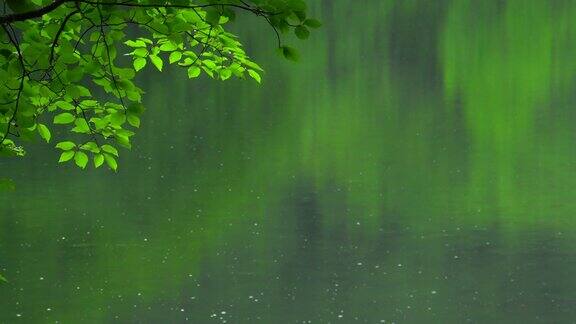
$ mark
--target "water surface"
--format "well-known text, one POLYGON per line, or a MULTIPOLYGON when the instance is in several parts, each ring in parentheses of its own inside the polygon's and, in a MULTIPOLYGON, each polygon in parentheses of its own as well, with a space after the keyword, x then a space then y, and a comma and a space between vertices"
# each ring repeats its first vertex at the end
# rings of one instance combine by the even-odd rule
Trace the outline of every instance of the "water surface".
POLYGON ((191 82, 176 68, 161 75, 151 73, 143 79, 148 109, 131 152, 123 152, 119 174, 98 170, 82 171, 56 163, 58 153, 38 143, 30 146, 26 159, 1 161, 0 175, 14 177, 18 191, 0 196, 0 270, 11 282, 0 286, 0 323, 463 323, 568 323, 576 319, 576 108, 576 2, 570 1, 511 0, 393 1, 314 0, 310 6, 325 26, 308 41, 300 44, 303 59, 298 65, 283 61, 274 55, 274 35, 257 19, 236 29, 258 61, 267 69, 263 87, 250 82, 191 82))

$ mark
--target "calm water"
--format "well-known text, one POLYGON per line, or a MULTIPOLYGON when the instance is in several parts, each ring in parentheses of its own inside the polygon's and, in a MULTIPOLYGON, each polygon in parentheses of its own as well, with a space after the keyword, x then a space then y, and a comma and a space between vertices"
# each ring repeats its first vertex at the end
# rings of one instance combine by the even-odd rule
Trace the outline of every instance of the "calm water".
POLYGON ((166 75, 151 74, 144 79, 148 110, 132 152, 123 152, 119 174, 98 170, 83 171, 56 165, 58 153, 39 144, 31 145, 26 159, 1 161, 0 176, 13 176, 19 190, 0 196, 0 270, 11 282, 0 286, 0 323, 372 323, 571 323, 576 319, 576 1, 509 0, 393 1, 316 0, 310 5, 326 26, 309 41, 301 44, 303 61, 295 66, 274 56, 274 35, 255 19, 238 32, 267 71, 262 88, 251 82, 186 82, 183 71, 173 70, 166 75))

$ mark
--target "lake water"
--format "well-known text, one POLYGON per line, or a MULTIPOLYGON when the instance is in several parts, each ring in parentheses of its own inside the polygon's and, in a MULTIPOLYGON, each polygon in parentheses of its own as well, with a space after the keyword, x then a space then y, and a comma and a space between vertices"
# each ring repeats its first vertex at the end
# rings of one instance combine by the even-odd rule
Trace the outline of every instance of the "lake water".
POLYGON ((58 152, 40 143, 30 144, 25 159, 0 161, 0 175, 14 178, 18 190, 0 195, 0 271, 10 282, 0 285, 0 323, 558 323, 571 323, 576 317, 576 1, 507 0, 401 1, 313 0, 310 9, 325 25, 306 42, 287 41, 301 49, 301 63, 286 62, 274 54, 275 37, 264 23, 252 17, 240 17, 246 24, 235 28, 257 61, 266 69, 263 87, 248 81, 187 81, 184 71, 173 69, 163 74, 151 73, 142 79, 148 109, 131 151, 122 152, 118 175, 103 169, 83 171, 57 164, 58 152))

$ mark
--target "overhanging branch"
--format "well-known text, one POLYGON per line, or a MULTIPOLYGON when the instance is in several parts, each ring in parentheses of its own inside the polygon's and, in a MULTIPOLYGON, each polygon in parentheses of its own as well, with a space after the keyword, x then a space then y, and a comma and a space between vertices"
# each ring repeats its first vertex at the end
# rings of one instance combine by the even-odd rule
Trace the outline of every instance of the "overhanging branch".
POLYGON ((15 13, 4 16, 0 16, 0 25, 8 24, 19 21, 23 21, 40 17, 55 10, 64 4, 73 2, 93 5, 126 7, 147 8, 165 8, 188 9, 203 8, 219 6, 226 7, 231 7, 252 12, 258 15, 273 15, 276 13, 266 12, 259 8, 249 6, 244 1, 242 5, 231 3, 215 3, 196 5, 182 5, 166 3, 152 4, 144 4, 128 2, 112 2, 85 0, 55 0, 53 3, 35 10, 21 13, 15 13))
POLYGON ((36 10, 19 13, 15 13, 0 17, 0 24, 3 25, 8 24, 19 21, 24 21, 30 19, 38 18, 56 9, 66 2, 70 2, 70 0, 57 0, 52 3, 44 7, 42 7, 36 10))

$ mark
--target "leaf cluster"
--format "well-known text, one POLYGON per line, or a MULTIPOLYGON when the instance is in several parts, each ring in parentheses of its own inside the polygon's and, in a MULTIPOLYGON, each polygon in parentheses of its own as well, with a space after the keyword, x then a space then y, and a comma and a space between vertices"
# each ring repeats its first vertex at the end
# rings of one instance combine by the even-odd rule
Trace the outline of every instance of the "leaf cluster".
POLYGON ((131 139, 140 125, 144 107, 142 103, 143 90, 135 82, 136 75, 148 67, 162 72, 168 63, 186 69, 189 78, 207 77, 220 80, 249 77, 260 83, 263 69, 248 56, 237 37, 225 29, 226 25, 236 19, 236 12, 245 11, 266 21, 277 36, 279 50, 288 59, 297 60, 298 56, 296 50, 283 44, 281 34, 291 32, 301 39, 309 38, 310 28, 320 27, 319 21, 306 17, 306 6, 303 0, 121 0, 7 0, 0 18, 0 105, 0 156, 23 156, 25 152, 20 142, 39 138, 49 143, 56 137, 56 148, 62 150, 59 162, 73 161, 80 168, 85 169, 91 160, 96 169, 105 164, 113 170, 117 170, 118 147, 131 148, 131 139))

